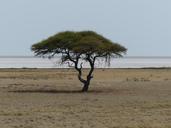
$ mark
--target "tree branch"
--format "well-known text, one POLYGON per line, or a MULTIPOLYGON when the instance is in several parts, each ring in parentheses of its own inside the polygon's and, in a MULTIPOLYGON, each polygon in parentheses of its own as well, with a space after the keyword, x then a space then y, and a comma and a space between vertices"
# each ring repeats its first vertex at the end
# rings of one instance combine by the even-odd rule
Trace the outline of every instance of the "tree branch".
POLYGON ((88 75, 87 76, 87 80, 89 80, 93 78, 92 74, 94 70, 95 60, 96 59, 91 59, 91 54, 88 54, 87 57, 87 61, 89 62, 90 66, 90 70, 88 75))
POLYGON ((76 56, 75 60, 71 57, 70 53, 68 50, 67 55, 69 60, 75 64, 74 68, 75 66, 75 68, 78 72, 78 78, 81 82, 85 84, 86 82, 87 81, 82 78, 82 71, 83 65, 82 67, 83 63, 80 64, 80 69, 78 66, 79 60, 82 53, 80 53, 77 55, 76 56))
POLYGON ((82 65, 83 63, 80 64, 80 69, 78 66, 79 60, 77 60, 75 64, 75 69, 78 71, 79 75, 78 73, 78 78, 81 82, 85 84, 86 82, 87 81, 83 79, 82 76, 82 65))

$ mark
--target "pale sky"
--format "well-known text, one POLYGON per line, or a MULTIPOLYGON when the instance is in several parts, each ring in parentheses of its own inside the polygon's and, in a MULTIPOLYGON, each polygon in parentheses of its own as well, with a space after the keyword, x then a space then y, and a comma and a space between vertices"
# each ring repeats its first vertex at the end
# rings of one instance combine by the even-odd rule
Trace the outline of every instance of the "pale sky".
POLYGON ((67 30, 81 31, 82 30, 92 30, 97 32, 110 39, 114 42, 118 42, 128 48, 128 56, 171 56, 171 0, 0 0, 0 56, 9 55, 34 55, 30 50, 31 45, 56 33, 67 30))

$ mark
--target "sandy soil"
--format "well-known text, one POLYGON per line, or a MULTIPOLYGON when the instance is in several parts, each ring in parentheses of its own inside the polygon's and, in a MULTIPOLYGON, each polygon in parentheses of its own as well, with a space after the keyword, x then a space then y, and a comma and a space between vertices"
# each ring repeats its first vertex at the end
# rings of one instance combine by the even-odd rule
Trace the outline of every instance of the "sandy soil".
POLYGON ((95 76, 91 84, 90 91, 89 93, 80 93, 81 85, 79 81, 77 80, 75 71, 71 69, 0 69, 0 128, 171 128, 171 69, 99 69, 95 71, 95 76))

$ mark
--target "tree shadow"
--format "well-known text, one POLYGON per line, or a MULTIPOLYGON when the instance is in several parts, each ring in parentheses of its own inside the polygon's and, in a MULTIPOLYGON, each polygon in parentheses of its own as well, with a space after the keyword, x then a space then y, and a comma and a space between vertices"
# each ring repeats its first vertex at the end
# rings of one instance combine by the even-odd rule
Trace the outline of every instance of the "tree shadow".
POLYGON ((52 93, 57 94, 77 94, 92 93, 103 93, 107 91, 99 90, 91 90, 87 92, 83 92, 80 90, 44 90, 38 89, 40 90, 11 90, 7 92, 14 93, 49 93, 54 94, 52 93))

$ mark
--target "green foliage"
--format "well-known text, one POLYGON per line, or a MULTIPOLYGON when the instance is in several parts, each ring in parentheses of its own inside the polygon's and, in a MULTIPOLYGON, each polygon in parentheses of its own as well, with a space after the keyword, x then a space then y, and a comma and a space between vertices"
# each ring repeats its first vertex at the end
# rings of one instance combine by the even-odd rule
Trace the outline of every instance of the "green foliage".
POLYGON ((113 55, 122 56, 122 53, 126 53, 127 49, 119 44, 118 43, 114 43, 108 39, 107 39, 100 35, 92 31, 83 31, 79 32, 65 31, 67 32, 62 32, 50 37, 49 38, 38 43, 33 45, 32 47, 32 51, 34 51, 36 55, 41 55, 39 56, 48 55, 53 55, 61 53, 66 53, 64 52, 68 51, 73 54, 79 54, 77 53, 86 54, 96 55, 100 57, 112 56, 113 55))

